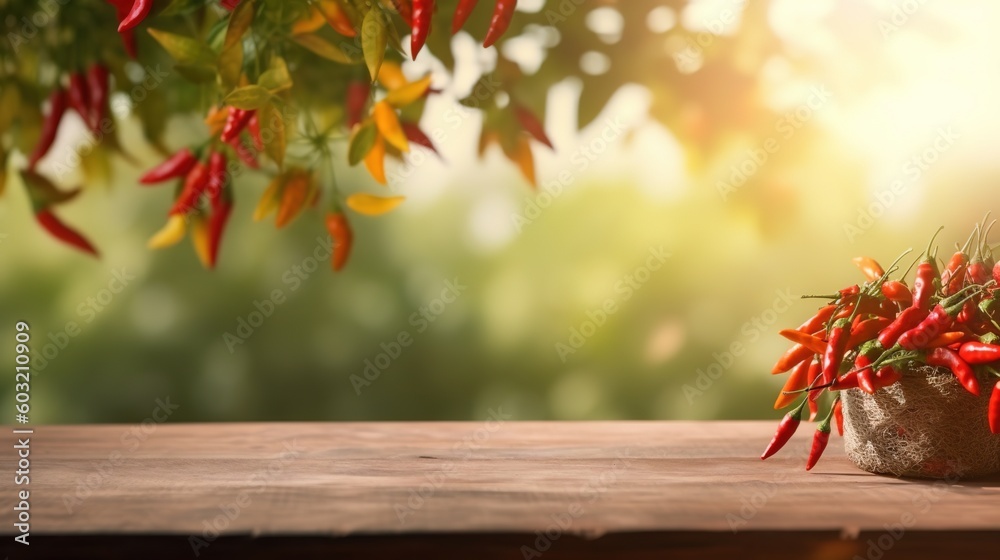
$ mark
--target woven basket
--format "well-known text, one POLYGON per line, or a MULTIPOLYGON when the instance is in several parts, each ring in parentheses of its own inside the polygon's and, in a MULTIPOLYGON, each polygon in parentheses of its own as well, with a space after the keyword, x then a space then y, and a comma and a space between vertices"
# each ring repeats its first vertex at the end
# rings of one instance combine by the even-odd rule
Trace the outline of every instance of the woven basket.
POLYGON ((857 389, 843 391, 844 438, 846 454, 860 468, 872 473, 911 477, 944 479, 971 478, 1000 473, 1000 435, 991 434, 988 425, 987 410, 994 379, 980 377, 981 394, 978 398, 967 392, 949 370, 923 365, 905 371, 901 380, 870 395, 857 389))

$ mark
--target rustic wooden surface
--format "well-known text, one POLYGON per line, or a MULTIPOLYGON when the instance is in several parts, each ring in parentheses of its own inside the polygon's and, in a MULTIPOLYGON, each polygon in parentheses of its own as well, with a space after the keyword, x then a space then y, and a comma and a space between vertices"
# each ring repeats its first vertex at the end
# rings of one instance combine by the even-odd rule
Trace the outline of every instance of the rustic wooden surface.
MULTIPOLYGON (((32 535, 203 535, 213 520, 224 536, 283 536, 412 535, 498 533, 573 535, 587 539, 622 532, 674 532, 821 531, 850 540, 860 532, 877 536, 890 526, 907 523, 906 530, 996 531, 1000 526, 1000 482, 996 479, 945 484, 877 476, 860 471, 846 460, 837 435, 813 473, 802 470, 812 428, 805 425, 782 452, 763 463, 758 456, 771 436, 775 422, 556 422, 450 423, 276 423, 159 425, 136 447, 136 440, 122 437, 135 426, 36 426, 31 449, 32 535)), ((13 452, 0 453, 0 469, 9 474, 15 470, 13 452)), ((9 512, 14 486, 3 484, 2 505, 9 512)), ((11 523, 3 522, 0 531, 11 533, 11 523)))

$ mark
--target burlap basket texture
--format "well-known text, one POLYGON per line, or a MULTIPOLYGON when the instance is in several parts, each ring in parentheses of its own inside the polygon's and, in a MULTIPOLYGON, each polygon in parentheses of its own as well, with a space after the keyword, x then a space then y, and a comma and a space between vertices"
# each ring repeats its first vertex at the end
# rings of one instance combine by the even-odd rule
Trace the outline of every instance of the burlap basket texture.
POLYGON ((965 390, 949 370, 933 366, 917 365, 904 372, 901 382, 879 389, 873 396, 854 388, 843 392, 844 439, 846 454, 859 468, 873 473, 922 478, 971 478, 1000 473, 1000 435, 991 434, 988 426, 987 411, 992 388, 996 381, 994 377, 980 377, 981 393, 978 398, 965 390))

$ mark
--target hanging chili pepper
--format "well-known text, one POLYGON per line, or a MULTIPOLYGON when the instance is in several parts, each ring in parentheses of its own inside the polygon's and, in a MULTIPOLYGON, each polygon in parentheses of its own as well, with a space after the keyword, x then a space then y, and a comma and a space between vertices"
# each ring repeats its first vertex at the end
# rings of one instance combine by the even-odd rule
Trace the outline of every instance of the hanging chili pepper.
POLYGON ((186 230, 186 220, 184 216, 178 214, 169 216, 166 224, 150 238, 146 246, 151 249, 159 249, 171 246, 179 242, 184 237, 186 230))
POLYGON ((104 64, 96 63, 89 67, 87 74, 87 83, 89 91, 89 110, 92 119, 90 125, 92 131, 97 132, 102 126, 108 114, 109 84, 109 70, 104 64))
POLYGON ((412 11, 410 5, 410 0, 392 0, 393 6, 407 25, 412 27, 412 11))
POLYGON ((855 257, 852 261, 864 275, 867 281, 875 281, 882 277, 885 273, 883 269, 874 259, 867 257, 855 257))
POLYGON ((830 387, 830 390, 835 391, 841 391, 849 389, 857 388, 859 387, 858 370, 852 370, 837 378, 830 387))
POLYGON ((456 34, 463 26, 477 3, 477 0, 459 0, 455 10, 451 28, 452 35, 456 34))
POLYGON ((975 373, 969 365, 962 359, 958 353, 946 347, 939 347, 934 349, 926 356, 926 362, 930 365, 946 367, 952 371, 952 372, 967 391, 976 396, 980 395, 980 389, 977 377, 975 373))
POLYGON ((831 417, 833 413, 833 408, 823 421, 819 425, 815 433, 806 466, 807 471, 812 469, 817 463, 827 446, 829 440, 831 429, 831 417))
POLYGON ((848 328, 850 324, 850 320, 845 318, 836 320, 831 329, 823 356, 822 383, 827 384, 831 383, 837 376, 839 372, 839 367, 844 356, 847 342, 850 336, 848 328))
POLYGON ((787 443, 794 433, 800 423, 802 411, 805 401, 797 407, 785 415, 779 424, 777 431, 761 456, 762 461, 766 459, 778 451, 787 443))
POLYGON ((959 350, 960 356, 965 361, 970 364, 981 364, 994 362, 1000 360, 1000 346, 992 344, 988 344, 973 341, 964 343, 959 350))
POLYGON ((196 156, 187 148, 183 148, 168 159, 148 171, 140 178, 139 182, 143 184, 154 184, 166 181, 187 175, 197 162, 196 156))
POLYGON ((916 326, 927 317, 928 312, 921 307, 914 306, 903 310, 892 323, 883 329, 878 336, 878 340, 884 348, 891 348, 897 341, 902 334, 916 326))
POLYGON ((312 188, 312 178, 306 171, 297 171, 291 174, 284 185, 282 196, 276 219, 276 227, 281 228, 294 220, 307 202, 310 196, 312 188))
POLYGON ((247 128, 250 134, 251 139, 253 143, 253 147, 259 152, 264 150, 264 146, 258 114, 255 110, 248 123, 247 128))
POLYGON ((207 227, 208 243, 208 256, 209 268, 214 268, 218 258, 219 250, 224 231, 232 210, 232 199, 231 188, 226 184, 218 196, 216 196, 212 202, 212 211, 208 219, 207 227))
POLYGON ((503 35, 512 20, 516 5, 516 0, 496 0, 493 13, 483 45, 485 47, 490 47, 503 35))
POLYGON ((153 5, 153 0, 134 0, 131 10, 128 13, 120 22, 118 29, 119 32, 130 30, 141 23, 149 13, 153 5))
POLYGON ((883 351, 881 346, 876 339, 866 343, 859 351, 854 363, 857 376, 857 383, 859 388, 870 394, 874 394, 876 388, 874 382, 874 372, 871 366, 883 351))
POLYGON ((341 270, 345 265, 349 257, 353 243, 353 233, 351 228, 344 213, 339 211, 328 212, 325 218, 325 222, 326 228, 332 239, 333 243, 333 251, 331 265, 335 272, 341 270))
POLYGON ((998 381, 993 389, 989 403, 988 418, 990 429, 993 434, 1000 434, 1000 381, 998 381))
POLYGON ((44 208, 36 212, 35 216, 40 225, 51 235, 57 239, 79 250, 92 255, 96 257, 99 256, 98 252, 90 242, 78 232, 65 224, 48 209, 44 208))
POLYGON ((842 408, 842 400, 838 398, 834 404, 833 412, 838 431, 838 435, 843 436, 844 434, 844 424, 842 408))
POLYGON ((223 192, 226 186, 227 180, 227 157, 221 152, 214 151, 209 155, 207 172, 208 174, 208 182, 205 191, 213 208, 217 207, 224 201, 223 192))
POLYGON ((181 214, 185 214, 196 209, 198 200, 202 195, 208 184, 209 177, 206 165, 197 162, 188 173, 181 191, 174 203, 168 214, 170 215, 181 214))
POLYGON ((74 72, 69 75, 68 102, 68 107, 77 112, 87 126, 91 128, 92 119, 90 105, 90 96, 85 76, 80 72, 74 72))
POLYGON ((256 111, 231 108, 228 114, 220 136, 220 140, 227 143, 238 137, 248 125, 250 120, 256 112, 256 111))
POLYGON ((426 42, 430 29, 434 6, 434 0, 413 0, 412 18, 411 49, 411 55, 414 61, 426 42))
POLYGON ((370 84, 366 81, 352 81, 347 85, 345 103, 345 122, 348 129, 353 129, 355 125, 361 122, 364 114, 364 108, 368 101, 370 90, 370 84))
POLYGON ((250 169, 259 169, 260 164, 254 152, 242 141, 241 137, 238 136, 227 142, 233 149, 239 159, 250 169))
POLYGON ((32 153, 29 158, 28 169, 33 170, 40 159, 46 155, 54 142, 61 122, 68 104, 68 96, 66 91, 62 88, 58 88, 49 95, 49 111, 43 122, 40 137, 32 153))
POLYGON ((899 303, 905 306, 910 306, 913 300, 913 296, 909 288, 903 283, 899 281, 889 281, 882 284, 881 289, 882 294, 891 301, 899 303))

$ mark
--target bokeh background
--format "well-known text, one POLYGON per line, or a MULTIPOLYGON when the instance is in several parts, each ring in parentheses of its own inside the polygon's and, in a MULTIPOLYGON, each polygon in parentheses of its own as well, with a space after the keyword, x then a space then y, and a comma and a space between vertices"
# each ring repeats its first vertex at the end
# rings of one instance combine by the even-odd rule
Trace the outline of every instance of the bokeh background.
MULTIPOLYGON (((384 219, 355 219, 357 244, 350 267, 338 275, 308 262, 324 230, 318 216, 306 216, 280 233, 249 218, 264 181, 248 177, 216 272, 205 272, 188 246, 152 253, 144 242, 160 225, 170 192, 136 187, 142 167, 115 160, 108 181, 88 180, 86 196, 64 210, 65 218, 90 234, 104 253, 96 262, 54 243, 33 224, 24 190, 12 186, 0 202, 0 307, 11 342, 15 320, 30 322, 36 363, 32 386, 33 422, 139 422, 165 397, 180 406, 171 421, 301 420, 435 420, 480 418, 497 409, 518 419, 689 419, 777 417, 770 405, 783 380, 768 371, 787 344, 776 333, 807 318, 817 303, 785 300, 807 293, 828 293, 862 279, 849 258, 864 254, 888 263, 910 246, 919 252, 940 224, 943 248, 965 239, 974 222, 995 206, 1000 113, 1000 5, 981 2, 862 1, 712 2, 587 2, 558 23, 594 45, 577 58, 562 56, 549 64, 578 65, 585 79, 563 79, 548 92, 546 124, 557 150, 536 150, 541 197, 496 150, 476 161, 479 115, 455 119, 456 103, 497 58, 462 35, 452 41, 460 67, 454 79, 435 76, 445 93, 431 101, 423 125, 441 131, 442 162, 424 154, 397 168, 390 187, 409 200, 384 219), (227 338, 277 289, 287 298, 239 344, 227 338), (605 88, 609 99, 587 126, 578 130, 580 88, 605 88), (412 339, 371 383, 357 385, 367 367, 405 331, 412 339), (610 298, 618 309, 592 330, 584 325, 610 298), (641 273, 651 249, 670 253, 659 270, 641 273), (452 303, 436 302, 449 280, 464 287, 452 303), (107 290, 116 276, 134 276, 118 294, 107 290), (434 322, 413 320, 422 308, 434 309, 434 322), (647 280, 623 291, 630 274, 647 280), (575 349, 573 328, 589 333, 575 349), (70 321, 80 326, 76 337, 65 334, 70 321)), ((502 48, 528 72, 559 51, 559 39, 531 29, 502 48)), ((167 143, 178 147, 203 130, 197 119, 170 121, 167 143)), ((126 144, 145 166, 158 158, 127 125, 126 144)), ((560 2, 523 1, 523 18, 558 12, 560 2)), ((343 166, 336 171, 341 182, 371 184, 364 172, 343 166)), ((426 58, 404 68, 414 75, 437 67, 426 58)), ((72 129, 59 137, 64 150, 75 142, 72 129)), ((12 401, 12 383, 0 387, 4 403, 12 401)))

